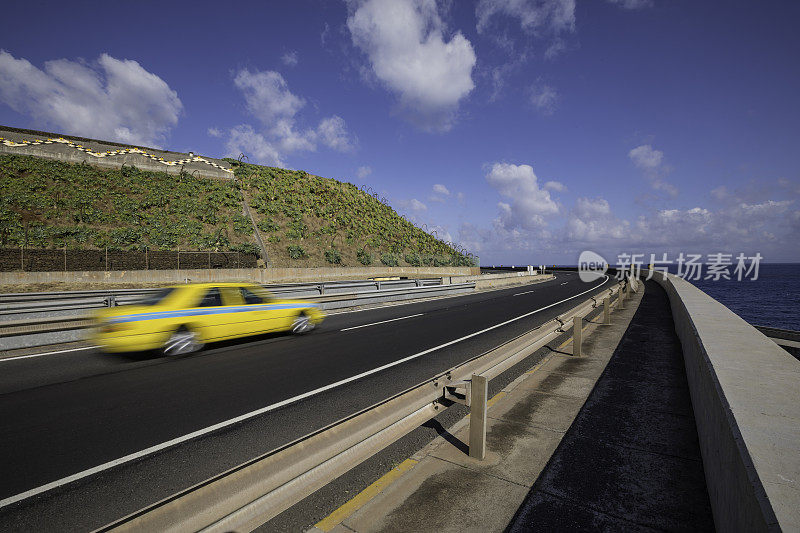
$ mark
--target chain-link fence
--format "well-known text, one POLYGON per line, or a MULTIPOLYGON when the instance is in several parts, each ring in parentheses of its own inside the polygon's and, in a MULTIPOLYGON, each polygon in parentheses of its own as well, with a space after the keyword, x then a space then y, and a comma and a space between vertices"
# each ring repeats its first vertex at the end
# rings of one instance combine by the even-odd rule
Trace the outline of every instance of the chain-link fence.
POLYGON ((139 251, 103 250, 46 249, 10 248, 12 249, 0 249, 0 271, 89 271, 211 269, 251 268, 257 267, 257 255, 238 252, 176 251, 159 251, 147 250, 139 251))

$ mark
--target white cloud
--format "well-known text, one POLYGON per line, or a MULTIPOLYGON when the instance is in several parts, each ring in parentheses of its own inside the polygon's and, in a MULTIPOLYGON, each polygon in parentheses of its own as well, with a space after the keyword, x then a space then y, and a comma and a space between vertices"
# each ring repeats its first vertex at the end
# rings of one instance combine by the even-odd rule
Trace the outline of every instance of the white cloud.
POLYGON ((446 226, 438 225, 434 225, 429 228, 429 233, 433 235, 440 240, 446 242, 452 242, 453 238, 446 226))
POLYGON ((247 147, 258 162, 282 167, 286 154, 303 151, 316 151, 317 145, 321 144, 336 151, 345 152, 354 150, 357 141, 348 133, 345 120, 336 115, 322 119, 316 128, 298 129, 297 124, 297 115, 305 104, 305 100, 291 92, 286 81, 281 74, 275 71, 250 71, 242 68, 234 78, 234 83, 243 93, 248 111, 262 124, 262 129, 258 130, 248 124, 240 125, 229 131, 228 155, 237 156, 236 150, 247 153, 242 147, 247 147))
POLYGON ((223 136, 223 132, 219 128, 213 127, 209 127, 207 130, 208 135, 212 137, 219 138, 223 136))
POLYGON ((242 153, 254 158, 255 161, 265 164, 278 167, 285 167, 286 165, 281 156, 279 149, 263 135, 257 132, 249 125, 240 125, 233 128, 229 131, 229 135, 226 145, 227 154, 231 157, 236 157, 242 153))
POLYGON ((620 7, 624 9, 634 10, 641 9, 654 6, 653 0, 607 0, 607 1, 620 7))
POLYGON ((651 170, 656 169, 661 166, 663 159, 663 152, 658 150, 653 149, 651 145, 642 145, 630 150, 628 155, 637 167, 644 170, 651 170))
POLYGON ((539 187, 538 180, 531 166, 527 165, 517 165, 505 163, 495 163, 490 168, 486 176, 487 182, 498 191, 500 195, 510 199, 511 203, 500 202, 498 206, 500 213, 498 223, 507 230, 520 229, 532 230, 546 226, 544 216, 553 215, 559 213, 559 205, 550 197, 550 192, 539 187))
POLYGON ((235 75, 234 82, 235 86, 241 90, 244 96, 248 110, 259 120, 267 125, 277 118, 283 117, 292 118, 305 104, 305 100, 291 93, 285 80, 281 74, 275 71, 261 71, 251 72, 247 69, 242 69, 235 75))
POLYGON ((458 31, 448 41, 445 35, 445 27, 434 0, 367 0, 353 3, 357 6, 346 21, 354 44, 367 54, 373 74, 390 90, 398 96, 400 105, 409 119, 423 129, 434 131, 448 131, 453 125, 459 104, 473 89, 472 71, 476 63, 476 56, 471 43, 458 31))
POLYGON ((521 28, 525 31, 531 33, 546 31, 556 33, 567 31, 574 31, 575 21, 575 0, 480 0, 476 8, 477 29, 480 34, 489 30, 491 19, 497 16, 505 16, 518 19, 521 28))
POLYGON ((286 53, 281 57, 281 61, 286 65, 292 67, 296 66, 299 60, 297 51, 291 51, 286 53))
POLYGON ((336 114, 321 121, 316 132, 319 139, 322 144, 334 150, 342 152, 352 151, 354 148, 354 142, 347 131, 345 121, 336 114))
POLYGON ((544 184, 543 188, 555 192, 567 192, 567 187, 563 183, 556 181, 549 181, 544 184))
POLYGON ((719 201, 723 201, 729 198, 730 194, 725 186, 720 186, 715 188, 710 191, 711 196, 715 198, 715 199, 719 201))
MULTIPOLYGON (((626 221, 605 198, 579 198, 567 212, 562 225, 554 227, 550 220, 547 226, 538 225, 546 218, 536 219, 526 227, 508 222, 519 210, 514 204, 513 193, 521 188, 497 186, 499 192, 512 200, 499 202, 500 216, 487 228, 464 223, 459 231, 457 240, 489 261, 500 262, 510 257, 561 257, 560 261, 574 262, 583 249, 595 250, 612 262, 619 253, 668 253, 673 260, 679 252, 705 254, 719 252, 737 254, 741 252, 752 254, 759 250, 770 261, 799 259, 796 244, 800 240, 800 212, 795 207, 797 199, 766 200, 754 202, 743 201, 738 196, 725 191, 724 207, 717 209, 700 207, 648 210, 626 221)), ((656 156, 642 159, 645 163, 656 167, 664 162, 656 156)), ((526 168, 524 172, 508 172, 514 177, 516 173, 527 177, 522 181, 531 182, 530 173, 526 168)), ((512 184, 519 179, 515 177, 501 182, 512 184)))
POLYGON ((547 59, 552 59, 567 47, 562 36, 575 31, 575 0, 480 0, 476 8, 477 30, 479 34, 498 35, 496 19, 509 18, 517 21, 520 27, 525 33, 542 38, 549 38, 550 42, 544 54, 547 59))
POLYGON ((551 115, 555 112, 559 100, 559 96, 555 88, 549 85, 536 85, 531 88, 530 97, 530 101, 534 108, 542 114, 547 116, 551 115))
POLYGON ((637 147, 629 151, 628 156, 637 168, 641 169, 650 182, 651 186, 656 190, 661 190, 672 196, 676 196, 678 192, 676 187, 664 179, 671 169, 664 162, 664 155, 662 151, 654 149, 651 145, 648 144, 637 147))
POLYGON ((410 210, 414 212, 419 212, 427 210, 427 206, 423 203, 415 198, 410 199, 412 200, 404 201, 400 201, 399 204, 402 207, 410 210))
POLYGON ((357 170, 356 174, 359 179, 363 179, 372 174, 372 168, 368 166, 362 166, 357 169, 357 170))
POLYGON ((608 202, 602 198, 591 199, 587 198, 579 198, 575 206, 570 212, 565 228, 565 236, 568 241, 586 244, 598 245, 608 245, 610 241, 620 240, 628 237, 629 223, 619 219, 614 215, 608 202))
POLYGON ((447 188, 447 187, 441 184, 434 184, 433 187, 433 192, 444 196, 449 196, 450 192, 447 188))
POLYGON ((0 50, 0 100, 16 111, 30 116, 44 127, 51 127, 66 133, 141 145, 162 146, 166 141, 170 129, 176 125, 183 106, 176 92, 160 77, 146 70, 135 60, 119 60, 104 53, 93 63, 60 59, 45 62, 43 71, 24 59, 17 59, 4 50, 0 50))

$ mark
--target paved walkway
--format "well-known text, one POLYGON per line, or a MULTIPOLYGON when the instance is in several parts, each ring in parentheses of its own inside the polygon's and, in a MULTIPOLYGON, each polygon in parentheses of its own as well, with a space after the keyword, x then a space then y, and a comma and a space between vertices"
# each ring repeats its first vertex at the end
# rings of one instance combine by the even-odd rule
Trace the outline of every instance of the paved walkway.
POLYGON ((467 531, 586 530, 713 529, 680 347, 674 333, 666 294, 657 284, 647 283, 645 292, 635 295, 625 310, 614 311, 612 326, 590 325, 586 330, 583 357, 573 357, 571 344, 556 347, 541 362, 489 401, 487 458, 480 462, 467 456, 468 425, 464 419, 416 454, 317 525, 316 529, 326 531, 467 531))
POLYGON ((713 530, 714 526, 704 475, 680 343, 673 329, 672 317, 666 293, 655 282, 648 282, 640 307, 606 369, 580 413, 526 499, 509 528, 512 532, 550 530, 713 530))

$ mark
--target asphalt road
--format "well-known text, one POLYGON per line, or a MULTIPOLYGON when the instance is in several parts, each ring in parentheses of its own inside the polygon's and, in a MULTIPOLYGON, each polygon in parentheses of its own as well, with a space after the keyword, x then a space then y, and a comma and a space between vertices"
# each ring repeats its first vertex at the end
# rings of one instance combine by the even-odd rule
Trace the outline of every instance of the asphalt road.
POLYGON ((556 280, 540 284, 330 316, 318 331, 303 337, 276 335, 213 346, 199 353, 177 358, 155 359, 81 351, 0 362, 0 416, 3 422, 0 444, 0 528, 87 529, 97 527, 252 458, 283 445, 397 393, 553 318, 613 282, 582 284, 575 273, 558 273, 556 280), (81 479, 68 484, 64 481, 77 474, 81 479), (161 445, 172 440, 180 441, 169 447, 161 445), (50 484, 54 489, 34 494, 50 484))

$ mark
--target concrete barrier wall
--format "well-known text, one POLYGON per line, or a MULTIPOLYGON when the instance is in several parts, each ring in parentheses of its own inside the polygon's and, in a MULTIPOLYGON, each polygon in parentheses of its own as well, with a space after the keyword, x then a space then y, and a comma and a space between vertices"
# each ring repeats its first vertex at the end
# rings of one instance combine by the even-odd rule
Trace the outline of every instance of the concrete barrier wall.
POLYGON ((676 331, 681 341, 702 454, 705 473, 717 531, 800 531, 800 363, 730 310, 688 282, 675 276, 656 273, 655 278, 669 294, 676 331))
POLYGON ((110 285, 123 283, 140 284, 171 283, 182 283, 188 280, 192 282, 251 281, 264 284, 299 281, 355 280, 377 277, 388 277, 399 276, 417 278, 425 278, 470 275, 480 271, 478 267, 352 267, 330 268, 283 268, 162 270, 53 272, 0 272, 0 285, 21 285, 51 283, 106 283, 110 285))
POLYGON ((489 274, 476 274, 457 276, 453 276, 443 279, 443 283, 475 283, 475 289, 485 289, 526 284, 553 279, 554 275, 550 274, 541 275, 539 274, 531 274, 527 272, 509 272, 511 273, 489 274))

